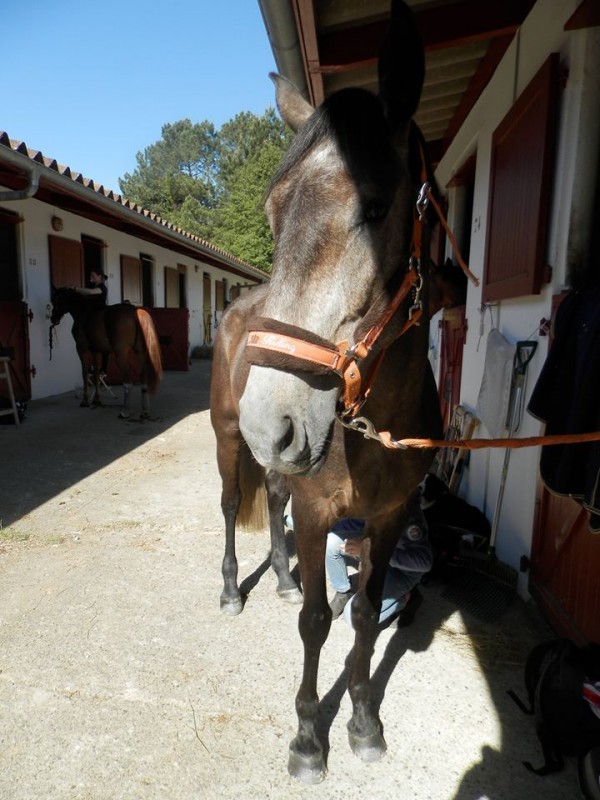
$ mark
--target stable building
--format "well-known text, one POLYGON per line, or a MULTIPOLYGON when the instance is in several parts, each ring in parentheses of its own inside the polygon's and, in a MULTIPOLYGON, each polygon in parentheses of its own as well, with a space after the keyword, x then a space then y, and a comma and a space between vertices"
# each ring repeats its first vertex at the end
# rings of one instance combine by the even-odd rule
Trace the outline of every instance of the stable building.
MULTIPOLYGON (((572 313, 575 293, 589 301, 600 282, 598 211, 600 194, 600 4, 595 0, 512 0, 492 4, 463 0, 409 0, 425 46, 425 82, 415 119, 425 136, 427 153, 443 196, 447 218, 463 254, 481 285, 469 285, 464 305, 444 311, 431 322, 431 348, 447 435, 453 439, 456 409, 471 421, 469 434, 489 438, 498 424, 501 436, 506 435, 505 404, 498 403, 495 413, 480 404, 491 334, 510 348, 522 340, 538 344, 528 369, 518 437, 544 434, 545 425, 526 408, 552 349, 555 322, 561 304, 568 300, 572 313)), ((504 476, 504 450, 479 449, 460 461, 461 469, 455 489, 493 521, 503 489, 496 543, 497 557, 517 571, 519 594, 535 597, 558 631, 578 641, 600 640, 600 597, 597 578, 600 567, 600 537, 594 531, 594 514, 579 489, 563 480, 550 487, 540 473, 540 446, 515 450, 504 476)), ((390 0, 336 2, 332 0, 259 0, 278 70, 299 88, 315 107, 338 89, 354 85, 377 91, 377 60, 390 15, 390 0)), ((556 389, 576 406, 585 369, 596 370, 590 377, 597 384, 597 360, 582 357, 585 352, 595 353, 592 339, 600 335, 600 304, 581 304, 580 317, 572 319, 572 337, 579 337, 580 372, 556 389)), ((442 230, 435 238, 430 258, 439 265, 455 255, 442 230)), ((510 404, 510 359, 500 391, 510 404)), ((567 434, 570 422, 565 413, 561 424, 567 434)), ((599 409, 597 388, 589 398, 599 409)))
MULTIPOLYGON (((0 132, 0 355, 9 359, 11 380, 17 401, 26 401, 68 391, 81 382, 80 366, 67 317, 55 330, 51 349, 49 335, 52 286, 85 285, 91 269, 107 274, 108 303, 128 302, 149 308, 160 338, 164 369, 187 370, 192 352, 203 345, 210 347, 225 306, 242 292, 269 279, 266 274, 232 255, 183 230, 103 186, 0 132)), ((0 404, 7 405, 8 392, 6 381, 0 382, 0 404)))

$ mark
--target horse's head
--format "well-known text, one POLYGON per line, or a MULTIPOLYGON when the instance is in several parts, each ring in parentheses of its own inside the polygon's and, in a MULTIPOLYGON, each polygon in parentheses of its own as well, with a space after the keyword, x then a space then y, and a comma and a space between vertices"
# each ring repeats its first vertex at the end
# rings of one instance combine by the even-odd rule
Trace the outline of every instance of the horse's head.
POLYGON ((433 316, 438 310, 464 305, 466 301, 468 280, 467 276, 460 266, 454 264, 449 257, 441 268, 434 268, 430 275, 429 316, 433 316))
MULTIPOLYGON (((276 336, 278 323, 300 328, 315 340, 356 342, 376 320, 401 282, 408 267, 418 178, 415 174, 411 117, 418 103, 423 79, 423 48, 410 11, 404 4, 394 2, 391 28, 379 64, 380 96, 360 89, 345 89, 329 97, 315 112, 290 83, 274 75, 279 112, 297 134, 269 190, 266 207, 275 242, 272 277, 263 312, 276 336)), ((340 379, 333 374, 253 364, 240 404, 240 429, 257 460, 264 466, 288 474, 315 474, 326 458, 340 390, 340 379)), ((399 328, 406 319, 410 302, 391 324, 399 328)))
POLYGON ((59 324, 64 315, 72 311, 76 297, 76 292, 72 289, 64 287, 59 288, 52 286, 51 299, 52 306, 51 317, 51 323, 53 326, 59 324))

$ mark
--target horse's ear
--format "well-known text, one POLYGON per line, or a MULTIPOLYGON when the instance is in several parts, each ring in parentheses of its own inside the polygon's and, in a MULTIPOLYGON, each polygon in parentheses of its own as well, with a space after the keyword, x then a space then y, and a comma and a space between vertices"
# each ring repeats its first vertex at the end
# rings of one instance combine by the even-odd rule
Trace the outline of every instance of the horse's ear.
POLYGON ((278 109, 283 119, 295 133, 313 112, 313 108, 302 96, 299 90, 289 81, 283 77, 275 73, 270 73, 269 76, 274 82, 276 89, 276 100, 278 109))
POLYGON ((378 67, 379 75, 379 91, 385 110, 386 116, 394 128, 410 119, 417 109, 424 80, 424 50, 421 36, 412 11, 402 0, 392 0, 390 25, 381 50, 378 67))

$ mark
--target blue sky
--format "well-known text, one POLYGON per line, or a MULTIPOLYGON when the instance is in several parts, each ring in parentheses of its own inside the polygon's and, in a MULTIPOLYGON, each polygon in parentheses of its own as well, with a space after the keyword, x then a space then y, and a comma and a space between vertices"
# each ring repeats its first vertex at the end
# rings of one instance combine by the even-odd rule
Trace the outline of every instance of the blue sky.
POLYGON ((2 83, 0 90, 0 130, 91 179, 118 192, 118 178, 136 168, 135 154, 161 138, 161 126, 186 118, 196 122, 207 119, 218 127, 241 111, 250 111, 258 115, 274 103, 273 85, 267 74, 276 69, 257 0, 65 0, 14 2, 2 2, 1 21, 3 34, 2 83))

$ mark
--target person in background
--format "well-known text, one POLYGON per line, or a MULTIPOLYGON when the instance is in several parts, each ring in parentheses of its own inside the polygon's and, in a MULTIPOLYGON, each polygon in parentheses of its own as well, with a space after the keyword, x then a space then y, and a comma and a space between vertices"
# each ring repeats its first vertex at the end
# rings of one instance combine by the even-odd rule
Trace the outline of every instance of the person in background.
MULTIPOLYGON (((92 270, 89 275, 88 285, 85 287, 73 287, 77 293, 84 296, 89 299, 93 309, 105 307, 107 303, 107 288, 106 284, 107 276, 103 273, 96 270, 92 270)), ((109 354, 105 352, 102 356, 102 364, 100 372, 100 376, 103 380, 108 371, 108 364, 109 354)))
POLYGON ((105 282, 108 276, 96 270, 92 270, 89 275, 89 280, 86 287, 73 287, 78 294, 93 298, 98 306, 104 306, 107 302, 107 287, 105 282))

